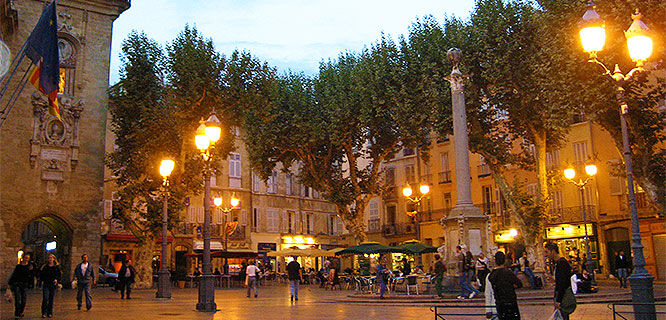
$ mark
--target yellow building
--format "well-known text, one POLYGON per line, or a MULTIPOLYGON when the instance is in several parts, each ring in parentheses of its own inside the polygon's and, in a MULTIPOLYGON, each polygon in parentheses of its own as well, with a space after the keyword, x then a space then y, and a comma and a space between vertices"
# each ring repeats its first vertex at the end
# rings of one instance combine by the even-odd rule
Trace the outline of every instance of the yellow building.
MULTIPOLYGON (((580 117, 575 118, 562 148, 547 153, 547 167, 553 176, 562 176, 565 168, 574 167, 579 176, 584 173, 584 163, 595 163, 599 171, 583 189, 582 194, 576 186, 562 178, 551 187, 551 207, 544 238, 558 243, 565 255, 577 250, 580 257, 585 253, 585 232, 587 228, 592 256, 602 274, 607 275, 613 267, 615 251, 623 250, 630 254, 630 218, 627 206, 626 181, 616 167, 621 161, 622 157, 609 133, 597 125, 580 117), (589 224, 585 229, 584 219, 589 224)), ((384 164, 387 174, 387 180, 394 185, 394 190, 383 197, 373 199, 366 212, 369 238, 387 244, 393 244, 418 237, 422 242, 436 246, 446 245, 446 250, 453 250, 457 244, 445 244, 443 230, 439 222, 456 204, 455 164, 452 139, 447 137, 432 141, 428 162, 418 159, 412 149, 405 149, 394 159, 384 164), (408 183, 414 185, 424 181, 431 186, 429 195, 425 197, 417 216, 419 223, 415 225, 406 212, 414 210, 399 190, 408 183)), ((472 200, 492 221, 491 231, 496 246, 513 251, 519 249, 509 231, 517 226, 511 224, 500 194, 488 167, 478 154, 470 154, 472 200)), ((648 270, 658 279, 666 279, 666 258, 655 254, 655 248, 666 248, 666 232, 663 218, 658 218, 641 189, 637 188, 637 202, 648 270)), ((535 193, 537 189, 535 173, 510 168, 506 179, 511 182, 515 178, 523 183, 528 192, 535 193)), ((426 269, 431 265, 427 257, 423 263, 426 269)))

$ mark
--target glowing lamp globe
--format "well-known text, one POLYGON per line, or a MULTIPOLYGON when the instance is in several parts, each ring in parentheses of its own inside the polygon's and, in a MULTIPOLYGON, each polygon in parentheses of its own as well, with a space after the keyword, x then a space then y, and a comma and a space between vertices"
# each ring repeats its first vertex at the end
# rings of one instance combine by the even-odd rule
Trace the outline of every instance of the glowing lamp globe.
POLYGON ((646 24, 642 20, 642 15, 637 8, 636 13, 632 15, 633 22, 627 31, 624 32, 627 39, 627 44, 630 56, 633 61, 640 63, 646 60, 651 56, 653 48, 653 41, 649 35, 650 31, 646 24))
POLYGON ((585 166, 585 170, 588 176, 593 176, 597 174, 598 169, 597 169, 596 165, 592 164, 585 166))
POLYGON ((223 202, 223 199, 220 197, 215 197, 213 200, 213 204, 217 207, 221 206, 223 202))
POLYGON ((423 184, 421 185, 420 185, 419 189, 422 195, 423 194, 428 194, 430 190, 428 185, 424 184, 423 184))
POLYGON ((210 142, 213 143, 217 142, 220 139, 221 135, 221 128, 219 119, 216 116, 214 112, 206 121, 205 123, 205 127, 204 131, 210 142))
POLYGON ((570 180, 574 178, 576 174, 575 170, 573 168, 569 168, 564 170, 564 174, 565 178, 566 178, 570 180))
POLYGON ((166 159, 161 161, 160 168, 160 173, 162 177, 166 177, 170 176, 171 173, 174 168, 175 164, 174 160, 166 159))
POLYGON ((413 189, 412 191, 411 187, 407 186, 402 189, 402 192, 405 197, 410 197, 413 193, 413 189))
POLYGON ((515 229, 510 229, 509 232, 510 236, 514 238, 518 236, 518 231, 515 229))
POLYGON ((602 50, 605 43, 605 27, 604 22, 600 15, 596 11, 596 6, 591 0, 587 6, 587 10, 578 24, 580 29, 579 33, 584 51, 593 54, 602 50))
POLYGON ((230 200, 230 202, 231 206, 235 208, 236 207, 240 204, 240 199, 238 199, 234 194, 230 200))

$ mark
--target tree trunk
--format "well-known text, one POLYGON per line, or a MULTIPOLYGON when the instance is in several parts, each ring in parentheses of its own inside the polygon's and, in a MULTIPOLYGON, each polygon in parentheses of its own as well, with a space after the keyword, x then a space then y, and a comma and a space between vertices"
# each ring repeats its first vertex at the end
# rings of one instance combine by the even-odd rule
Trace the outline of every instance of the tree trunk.
POLYGON ((365 227, 363 221, 363 214, 355 214, 346 206, 342 206, 338 205, 337 207, 338 215, 343 221, 346 228, 354 238, 358 244, 367 241, 367 236, 365 232, 365 227))
POLYGON ((154 242, 149 239, 147 240, 138 242, 134 251, 133 256, 134 267, 136 271, 134 287, 140 289, 147 289, 152 287, 153 282, 152 261, 154 245, 154 242))
MULTIPOLYGON (((546 162, 546 147, 547 141, 545 133, 533 131, 533 135, 536 152, 536 168, 538 189, 536 199, 536 204, 539 210, 543 210, 543 217, 546 217, 550 207, 550 203, 548 186, 546 162)), ((539 272, 544 270, 543 267, 544 257, 543 238, 545 223, 545 221, 541 221, 533 239, 527 243, 528 249, 531 247, 535 247, 531 258, 528 252, 528 258, 530 258, 534 261, 534 270, 539 272)))

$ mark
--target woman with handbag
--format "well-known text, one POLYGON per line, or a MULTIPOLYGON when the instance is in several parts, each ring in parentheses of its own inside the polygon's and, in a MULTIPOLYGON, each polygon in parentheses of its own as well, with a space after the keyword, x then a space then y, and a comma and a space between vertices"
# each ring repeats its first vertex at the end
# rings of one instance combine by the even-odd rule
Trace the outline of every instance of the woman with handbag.
POLYGON ((55 293, 58 288, 61 276, 61 272, 59 264, 54 254, 50 254, 47 259, 47 263, 43 265, 39 272, 39 276, 42 281, 43 300, 42 301, 42 318, 53 318, 53 304, 55 293))
POLYGON ((572 275, 570 263, 565 258, 560 256, 557 244, 553 243, 547 243, 545 246, 546 256, 550 259, 555 262, 555 268, 554 277, 556 283, 554 293, 554 305, 555 309, 560 311, 561 315, 564 320, 569 320, 569 316, 576 310, 576 300, 571 287, 571 282, 570 280, 572 275))

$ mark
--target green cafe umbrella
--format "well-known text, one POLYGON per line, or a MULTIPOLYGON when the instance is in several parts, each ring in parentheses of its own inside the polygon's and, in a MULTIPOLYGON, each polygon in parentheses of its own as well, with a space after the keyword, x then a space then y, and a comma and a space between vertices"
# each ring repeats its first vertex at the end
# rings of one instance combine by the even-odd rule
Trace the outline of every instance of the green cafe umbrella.
POLYGON ((359 245, 351 247, 345 249, 335 253, 336 256, 344 255, 349 254, 358 254, 356 255, 365 254, 372 254, 392 252, 402 252, 396 248, 383 245, 376 242, 364 242, 359 245))
POLYGON ((437 252, 437 248, 433 246, 427 245, 417 241, 418 240, 410 240, 403 243, 393 248, 401 250, 400 252, 408 254, 414 254, 433 253, 437 252))

